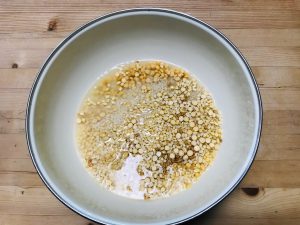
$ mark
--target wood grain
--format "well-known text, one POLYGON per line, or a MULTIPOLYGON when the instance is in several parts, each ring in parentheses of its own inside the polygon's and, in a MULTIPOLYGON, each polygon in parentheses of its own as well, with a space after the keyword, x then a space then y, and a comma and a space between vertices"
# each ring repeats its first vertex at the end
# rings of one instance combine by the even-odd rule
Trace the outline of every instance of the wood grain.
MULTIPOLYGON (((281 188, 295 188, 300 186, 300 179, 299 175, 300 171, 300 167, 299 160, 256 160, 252 166, 251 169, 241 184, 242 187, 254 186, 272 188, 280 187, 281 188), (288 173, 288 177, 284 176, 288 173)), ((0 185, 5 184, 11 186, 39 186, 43 185, 40 179, 37 175, 32 165, 31 159, 1 159, 0 162, 2 164, 0 168, 1 171, 0 176, 0 185)))
POLYGON ((288 224, 295 225, 300 223, 300 79, 300 0, 254 0, 250 1, 234 0, 206 0, 202 1, 188 0, 177 1, 169 0, 117 1, 95 0, 69 0, 65 1, 57 0, 48 1, 32 0, 19 1, 15 0, 0 0, 0 87, 0 225, 71 224, 95 224, 79 216, 60 203, 47 189, 35 171, 27 150, 24 127, 27 98, 36 74, 49 53, 72 31, 88 21, 110 12, 127 8, 140 7, 158 7, 174 9, 188 13, 216 27, 229 38, 241 51, 248 60, 259 85, 263 100, 264 118, 261 141, 256 159, 246 177, 235 191, 219 205, 200 217, 186 224, 288 224))
MULTIPOLYGON (((50 215, 52 216, 46 215, 39 216, 33 215, 35 216, 29 215, 31 216, 23 215, 5 216, 5 215, 1 217, 0 222, 2 221, 5 225, 17 225, 21 224, 26 225, 39 224, 42 220, 44 225, 51 225, 55 224, 60 225, 68 224, 77 225, 97 225, 94 223, 90 222, 79 216, 74 214, 75 215, 50 215)), ((267 224, 278 225, 286 224, 293 225, 298 225, 299 219, 295 218, 291 219, 287 218, 283 219, 277 219, 279 218, 274 219, 270 218, 265 219, 249 218, 222 218, 220 221, 220 218, 210 218, 204 215, 194 220, 190 221, 185 224, 196 225, 218 225, 223 224, 242 225, 240 224, 247 225, 254 225, 252 224, 259 225, 267 224)))
MULTIPOLYGON (((297 67, 300 60, 300 47, 290 46, 279 46, 256 47, 251 46, 247 47, 241 47, 240 50, 244 56, 248 59, 249 63, 253 66, 268 67, 297 67)), ((48 55, 52 52, 53 48, 59 43, 59 39, 52 39, 49 45, 43 46, 32 46, 31 48, 27 48, 28 44, 17 44, 17 47, 11 46, 7 46, 5 42, 0 42, 0 46, 6 53, 6 57, 0 57, 0 68, 12 68, 15 63, 18 68, 38 68, 44 62, 48 55)), ((43 40, 37 40, 33 39, 27 42, 37 43, 43 40)), ((19 42, 20 40, 13 39, 14 42, 19 42)))
MULTIPOLYGON (((299 17, 299 12, 296 10, 233 10, 196 10, 192 8, 185 9, 182 5, 177 4, 168 8, 186 12, 198 18, 206 19, 204 20, 217 28, 296 28, 300 28, 300 22, 295 18, 299 17)), ((42 12, 44 13, 14 12, 1 12, 2 16, 0 18, 0 26, 2 30, 1 33, 12 33, 14 29, 16 33, 26 33, 30 32, 41 33, 48 31, 49 20, 55 20, 57 24, 57 30, 65 32, 69 32, 75 29, 80 25, 84 23, 114 10, 114 9, 108 9, 100 7, 99 8, 95 8, 89 11, 84 11, 80 9, 80 12, 76 11, 42 12), (9 22, 13 20, 13 24, 9 22)), ((115 9, 121 10, 127 8, 122 6, 115 9)), ((165 7, 161 4, 157 4, 156 7, 165 7)))
MULTIPOLYGON (((271 134, 263 130, 262 136, 258 152, 255 160, 300 160, 300 134, 296 133, 292 133, 288 134, 283 128, 280 133, 271 134)), ((24 129, 21 133, 4 133, 0 134, 0 142, 2 147, 6 151, 0 151, 0 159, 19 159, 30 158, 27 149, 26 140, 24 134, 24 129)))
MULTIPOLYGON (((295 89, 279 88, 270 88, 266 89, 261 87, 260 91, 261 93, 265 111, 270 110, 300 110, 300 105, 298 104, 300 95, 300 88, 295 89)), ((0 111, 4 111, 7 114, 14 114, 20 111, 24 110, 27 103, 27 98, 29 94, 30 89, 22 89, 18 88, 18 89, 13 88, 9 89, 3 88, 0 91, 0 111)))
POLYGON ((100 8, 104 10, 118 10, 121 8, 148 7, 158 6, 171 8, 174 7, 178 8, 181 7, 186 10, 191 9, 197 11, 204 11, 211 10, 215 11, 224 10, 237 10, 235 11, 244 10, 294 10, 298 4, 296 0, 287 0, 283 1, 279 0, 264 0, 263 2, 259 0, 245 1, 230 1, 208 0, 204 0, 200 3, 196 0, 184 0, 180 1, 166 0, 167 1, 153 0, 135 1, 133 0, 124 2, 120 0, 114 1, 101 1, 95 0, 83 1, 79 0, 62 2, 59 0, 55 0, 42 2, 38 0, 27 1, 26 4, 21 3, 17 0, 12 0, 10 1, 2 1, 1 5, 0 12, 37 12, 35 11, 44 12, 71 12, 92 11, 100 8))
MULTIPOLYGON (((262 88, 300 88, 300 67, 259 67, 251 66, 252 70, 261 89, 262 88)), ((0 69, 0 89, 19 88, 25 88, 30 89, 35 78, 40 68, 26 68, 28 69, 21 68, 16 69, 0 69)))
MULTIPOLYGON (((228 199, 215 208, 214 212, 210 212, 205 215, 206 218, 220 218, 218 219, 229 218, 243 219, 250 218, 256 219, 277 218, 286 218, 291 219, 300 218, 299 215, 300 210, 299 207, 294 207, 300 203, 300 189, 298 188, 285 189, 279 188, 259 188, 257 194, 253 195, 248 195, 244 188, 237 188, 228 199), (248 205, 255 205, 255 207, 244 207, 248 205)), ((9 215, 38 216, 52 215, 55 216, 68 216, 75 215, 62 204, 44 187, 26 187, 6 186, 2 186, 0 190, 0 215, 9 215), (32 205, 30 208, 25 203, 32 205)))

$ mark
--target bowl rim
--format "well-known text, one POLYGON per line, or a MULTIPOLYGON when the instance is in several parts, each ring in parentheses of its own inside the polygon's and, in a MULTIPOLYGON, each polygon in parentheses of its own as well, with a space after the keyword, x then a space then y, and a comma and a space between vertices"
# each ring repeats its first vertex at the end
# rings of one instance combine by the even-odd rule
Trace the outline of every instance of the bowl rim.
POLYGON ((45 69, 59 50, 61 50, 67 42, 83 30, 94 25, 99 22, 105 19, 120 15, 129 14, 136 12, 151 12, 162 13, 180 17, 190 20, 206 27, 226 42, 228 43, 231 48, 235 51, 242 61, 248 71, 255 90, 258 103, 258 124, 255 143, 251 157, 241 176, 239 178, 223 195, 209 206, 193 215, 177 221, 169 223, 167 224, 177 224, 185 222, 203 214, 221 202, 237 187, 248 172, 254 160, 258 150, 262 130, 263 114, 262 100, 258 85, 256 81, 253 73, 248 63, 245 58, 235 45, 222 33, 215 28, 199 19, 187 14, 173 10, 164 8, 131 8, 112 12, 96 18, 79 27, 60 42, 57 47, 53 50, 44 62, 35 79, 31 88, 28 98, 25 119, 25 128, 27 144, 31 159, 36 170, 42 181, 54 196, 62 203, 70 209, 85 218, 97 223, 110 224, 115 224, 110 222, 93 218, 82 211, 79 206, 73 205, 68 202, 54 190, 54 188, 49 184, 42 171, 37 164, 37 160, 34 154, 32 144, 33 140, 30 131, 31 122, 30 121, 30 115, 32 111, 32 104, 33 96, 36 90, 36 88, 45 69))

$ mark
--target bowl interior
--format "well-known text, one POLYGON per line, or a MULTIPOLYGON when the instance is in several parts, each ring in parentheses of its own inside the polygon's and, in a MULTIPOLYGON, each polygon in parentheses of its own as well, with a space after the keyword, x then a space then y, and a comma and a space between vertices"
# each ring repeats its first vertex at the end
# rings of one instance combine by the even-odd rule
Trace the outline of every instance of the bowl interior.
POLYGON ((254 156, 257 139, 259 135, 259 102, 255 87, 248 70, 243 61, 230 45, 216 33, 204 25, 185 17, 172 13, 145 10, 118 14, 99 20, 82 29, 67 40, 61 48, 53 54, 46 66, 42 71, 32 96, 28 122, 32 151, 36 164, 46 181, 53 191, 71 207, 92 219, 109 223, 135 224, 148 223, 170 223, 186 219, 206 209, 216 202, 234 186, 247 169, 254 156), (167 199, 148 201, 133 200, 116 195, 102 188, 89 174, 83 166, 77 149, 75 137, 75 116, 83 97, 99 76, 115 65, 138 59, 157 59, 173 63, 188 70, 198 78, 201 82, 212 94, 223 116, 223 142, 215 160, 212 165, 192 188, 167 199))

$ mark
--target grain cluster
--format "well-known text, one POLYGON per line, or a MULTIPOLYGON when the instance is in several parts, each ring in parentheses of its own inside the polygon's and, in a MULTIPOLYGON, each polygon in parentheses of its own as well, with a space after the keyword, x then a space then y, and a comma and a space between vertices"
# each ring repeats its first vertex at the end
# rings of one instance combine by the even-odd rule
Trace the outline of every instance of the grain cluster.
POLYGON ((135 61, 113 70, 107 75, 100 79, 84 100, 77 117, 77 138, 81 155, 86 166, 103 186, 112 191, 121 189, 124 195, 147 199, 166 197, 190 187, 201 175, 213 160, 222 140, 221 121, 220 114, 215 105, 213 98, 205 88, 185 70, 161 61, 135 61), (123 174, 126 178, 123 183, 118 180, 120 176, 115 176, 126 167, 123 174), (135 171, 137 176, 129 175, 135 171), (128 163, 135 164, 130 166, 128 163), (138 186, 134 186, 137 182, 138 186))

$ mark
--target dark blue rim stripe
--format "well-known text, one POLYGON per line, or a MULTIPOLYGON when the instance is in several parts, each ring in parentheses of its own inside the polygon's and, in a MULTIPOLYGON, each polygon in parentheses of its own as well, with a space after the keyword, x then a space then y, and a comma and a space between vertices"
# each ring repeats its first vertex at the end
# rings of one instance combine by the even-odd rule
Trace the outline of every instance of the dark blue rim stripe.
POLYGON ((110 224, 104 221, 100 221, 90 217, 82 212, 74 206, 71 205, 67 202, 60 196, 56 192, 49 184, 45 178, 37 164, 35 156, 32 150, 32 143, 30 131, 30 117, 32 101, 33 96, 35 92, 36 88, 45 69, 49 63, 55 55, 69 40, 75 36, 81 31, 98 22, 111 17, 122 14, 129 14, 133 12, 161 12, 175 15, 189 19, 202 25, 208 28, 213 31, 225 40, 235 51, 240 57, 247 68, 256 91, 257 96, 259 105, 259 124, 257 132, 256 142, 254 148, 252 156, 245 170, 241 176, 233 186, 220 198, 215 202, 206 208, 190 217, 184 219, 170 224, 178 224, 187 221, 200 215, 207 211, 219 203, 223 200, 235 189, 245 176, 249 170, 253 162, 256 155, 259 144, 261 133, 262 127, 263 113, 261 97, 258 86, 250 67, 245 58, 237 48, 226 36, 216 29, 202 21, 191 16, 186 14, 171 10, 167 9, 155 8, 135 8, 115 12, 102 16, 93 20, 82 26, 76 30, 63 40, 53 51, 46 60, 42 67, 38 73, 30 92, 29 97, 27 104, 25 127, 27 143, 30 155, 33 163, 40 177, 47 187, 54 195, 59 200, 65 205, 72 210, 82 216, 97 223, 101 223, 110 224))

